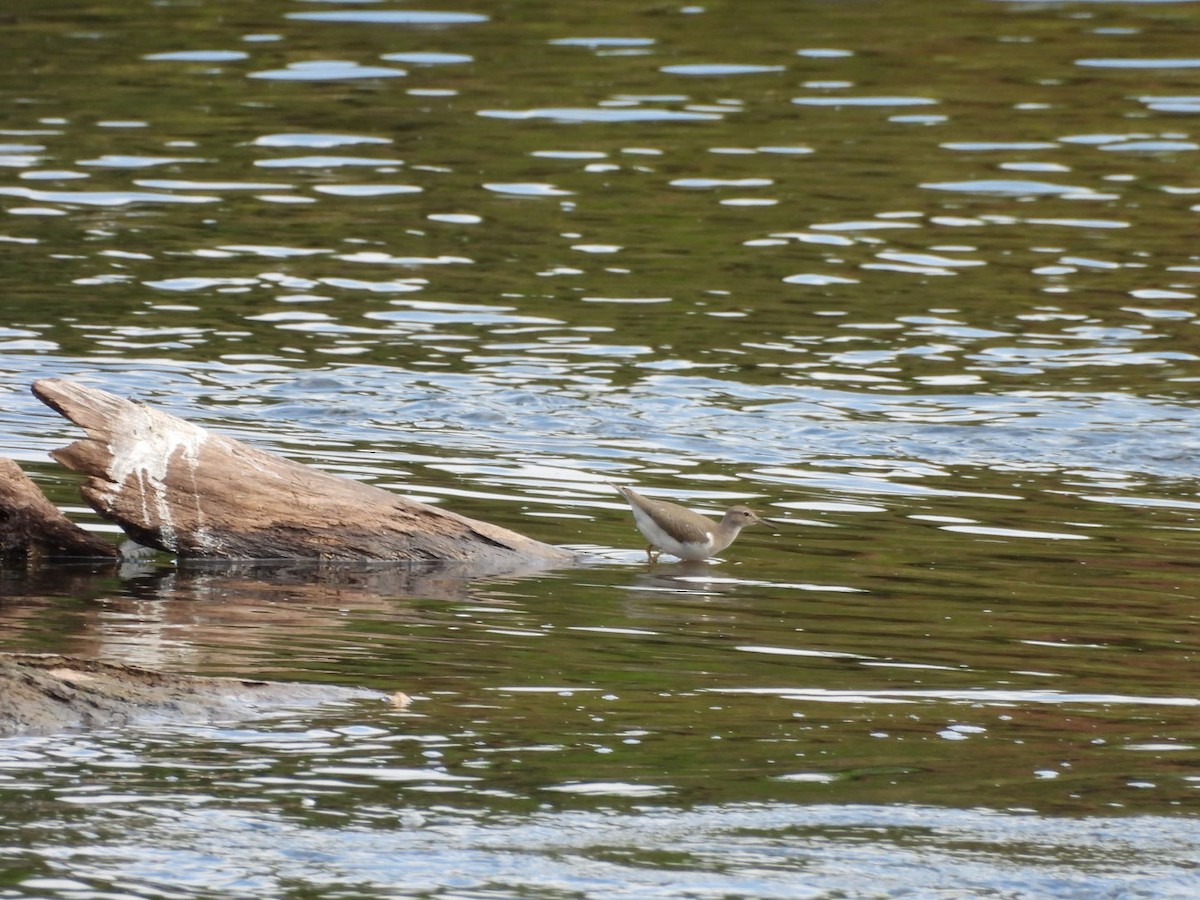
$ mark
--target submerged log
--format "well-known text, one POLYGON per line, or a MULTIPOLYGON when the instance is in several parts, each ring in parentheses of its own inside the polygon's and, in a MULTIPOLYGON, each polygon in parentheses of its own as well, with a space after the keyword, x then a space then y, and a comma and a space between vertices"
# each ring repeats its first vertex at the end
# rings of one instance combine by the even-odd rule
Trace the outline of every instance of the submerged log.
POLYGON ((145 405, 63 379, 43 379, 33 384, 34 395, 86 431, 88 436, 51 454, 58 462, 87 476, 80 489, 86 502, 139 543, 190 558, 451 561, 501 571, 571 563, 575 554, 500 527, 406 499, 377 487, 335 476, 257 449, 145 405))
MULTIPOLYGON (((80 728, 119 726, 146 722, 204 722, 252 717, 283 707, 309 706, 321 703, 387 699, 383 694, 363 689, 170 674, 144 668, 57 655, 0 653, 0 737, 18 734, 41 734, 80 728)), ((408 699, 400 693, 391 698, 394 705, 403 705, 408 699)))
POLYGON ((116 558, 117 550, 113 543, 98 535, 84 530, 67 518, 39 489, 14 461, 0 457, 0 557, 24 557, 34 562, 46 558, 116 558))

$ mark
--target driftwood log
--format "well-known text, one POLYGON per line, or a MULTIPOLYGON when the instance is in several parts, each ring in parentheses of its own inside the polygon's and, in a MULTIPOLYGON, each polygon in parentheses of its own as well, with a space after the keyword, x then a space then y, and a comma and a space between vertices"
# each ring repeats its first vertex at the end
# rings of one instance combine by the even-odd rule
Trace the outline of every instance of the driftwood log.
POLYGON ((23 557, 35 562, 45 558, 77 557, 116 559, 117 550, 113 543, 76 525, 45 497, 34 482, 11 460, 0 457, 0 557, 23 557))
POLYGON ((500 527, 410 500, 361 482, 337 477, 257 449, 145 405, 87 386, 62 379, 43 379, 33 384, 33 395, 86 431, 88 436, 52 453, 53 459, 86 476, 80 488, 84 499, 102 516, 114 522, 140 544, 194 559, 282 559, 426 561, 463 563, 480 570, 507 571, 570 564, 575 554, 500 527))
POLYGON ((56 655, 0 653, 0 737, 18 734, 47 733, 73 729, 157 722, 202 722, 248 718, 278 709, 354 700, 389 700, 396 706, 405 706, 408 698, 402 694, 387 696, 364 689, 168 674, 138 667, 56 655))

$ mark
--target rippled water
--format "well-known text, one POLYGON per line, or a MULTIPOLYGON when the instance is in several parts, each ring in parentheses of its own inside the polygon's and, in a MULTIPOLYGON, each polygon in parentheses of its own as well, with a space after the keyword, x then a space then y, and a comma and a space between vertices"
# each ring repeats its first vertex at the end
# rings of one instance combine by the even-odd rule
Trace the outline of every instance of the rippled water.
MULTIPOLYGON (((600 782, 547 786, 540 803, 487 783, 491 762, 480 757, 466 775, 449 775, 435 764, 450 743, 445 735, 363 725, 309 726, 280 722, 275 728, 169 732, 152 737, 99 735, 56 742, 53 752, 36 743, 0 762, 0 772, 63 772, 73 782, 32 799, 60 810, 55 821, 29 831, 30 849, 5 853, 7 865, 20 872, 20 895, 103 896, 134 883, 151 896, 292 896, 300 886, 330 896, 531 897, 627 897, 742 896, 771 897, 879 896, 881 867, 893 893, 1010 896, 1189 896, 1200 835, 1192 822, 1146 817, 1056 819, 1014 812, 824 803, 820 779, 808 778, 809 803, 752 802, 679 808, 635 784, 600 782), (61 848, 57 831, 81 820, 96 821, 88 846, 61 848), (181 762, 174 744, 183 739, 191 750, 181 762), (486 804, 462 804, 470 793, 487 796, 486 804), (285 772, 263 758, 287 760, 285 772), (189 777, 186 792, 176 786, 182 775, 189 777), (600 813, 585 807, 605 802, 600 813)), ((549 747, 531 747, 509 752, 545 752, 549 747)))
POLYGON ((591 553, 588 565, 535 578, 465 583, 444 574, 375 567, 150 566, 0 572, 5 649, 54 650, 186 671, 366 685, 415 697, 407 711, 361 703, 247 723, 207 723, 5 741, 0 748, 0 897, 493 897, 814 896, 1194 896, 1200 762, 1196 660, 1198 424, 1199 4, 1192 2, 815 2, 399 5, 273 2, 50 4, 9 13, 0 41, 10 63, 0 75, 0 452, 19 460, 60 506, 100 528, 46 452, 79 434, 27 394, 32 379, 64 375, 129 395, 288 456, 591 553), (777 524, 745 533, 719 564, 648 566, 613 481, 710 511, 749 500, 777 524))

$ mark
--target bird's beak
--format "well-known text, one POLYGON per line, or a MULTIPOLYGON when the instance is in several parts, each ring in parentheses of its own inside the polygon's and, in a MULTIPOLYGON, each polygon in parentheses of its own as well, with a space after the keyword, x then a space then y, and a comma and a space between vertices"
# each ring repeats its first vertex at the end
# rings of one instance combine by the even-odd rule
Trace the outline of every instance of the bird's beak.
POLYGON ((760 515, 756 514, 757 520, 756 524, 760 524, 772 527, 779 528, 802 527, 803 523, 794 519, 786 518, 767 518, 760 515))

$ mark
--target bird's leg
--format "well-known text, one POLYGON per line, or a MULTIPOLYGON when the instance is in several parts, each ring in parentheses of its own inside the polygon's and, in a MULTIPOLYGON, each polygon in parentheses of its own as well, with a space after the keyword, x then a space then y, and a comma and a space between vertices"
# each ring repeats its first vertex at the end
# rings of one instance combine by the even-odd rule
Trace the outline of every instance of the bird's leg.
POLYGON ((646 550, 649 564, 655 564, 661 551, 656 552, 653 544, 647 544, 646 550))

